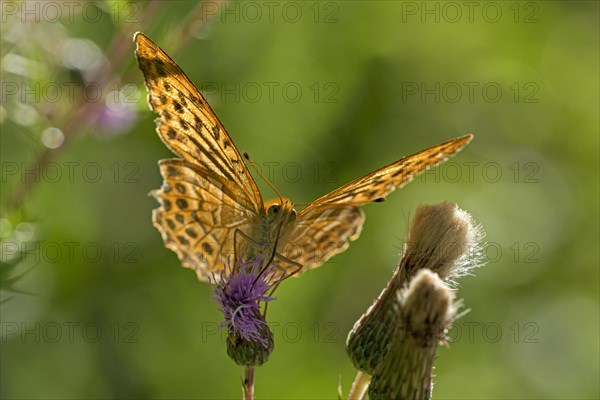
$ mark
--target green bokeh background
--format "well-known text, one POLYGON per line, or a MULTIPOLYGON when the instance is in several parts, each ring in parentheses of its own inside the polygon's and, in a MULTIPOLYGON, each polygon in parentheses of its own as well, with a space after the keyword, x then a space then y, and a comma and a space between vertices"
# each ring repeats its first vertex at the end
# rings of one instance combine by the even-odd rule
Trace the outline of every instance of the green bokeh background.
MULTIPOLYGON (((296 203, 307 202, 364 173, 415 151, 472 132, 475 140, 446 165, 432 170, 381 204, 365 206, 367 218, 360 240, 319 269, 283 283, 269 311, 277 346, 269 361, 256 372, 256 395, 263 399, 335 399, 339 379, 346 394, 356 373, 344 351, 345 335, 390 278, 411 216, 419 204, 452 201, 471 213, 486 231, 488 264, 460 281, 458 296, 471 311, 451 329, 452 344, 438 350, 434 395, 436 399, 599 398, 598 152, 599 124, 598 1, 478 2, 470 9, 465 3, 378 1, 268 3, 254 2, 219 5, 225 11, 208 22, 194 1, 127 3, 118 2, 76 3, 72 19, 63 9, 60 19, 40 5, 37 18, 26 18, 7 6, 25 7, 19 2, 3 2, 1 143, 2 169, 2 326, 0 392, 3 398, 207 398, 240 398, 242 370, 227 357, 223 335, 214 328, 221 318, 208 285, 197 280, 163 244, 149 217, 157 202, 146 194, 161 185, 156 160, 172 156, 156 135, 140 73, 134 63, 132 33, 140 29, 163 47, 198 85, 207 88, 208 99, 240 149, 248 151, 277 188, 296 203), (81 85, 68 97, 65 84, 83 80, 81 70, 66 68, 64 60, 74 56, 74 64, 99 55, 105 64, 119 60, 118 50, 106 55, 111 42, 126 55, 105 81, 124 91, 117 105, 138 118, 114 132, 90 118, 67 132, 64 144, 54 151, 43 145, 54 141, 51 126, 65 131, 73 110, 81 105, 81 85), (10 202, 22 184, 21 171, 47 159, 60 169, 58 177, 48 168, 17 207, 10 202), (34 248, 15 261, 13 243, 26 243, 34 248), (13 83, 34 88, 34 95, 12 94, 13 83), (49 94, 53 82, 64 88, 56 100, 49 94), (97 165, 102 175, 95 182, 97 165)), ((263 182, 258 182, 266 198, 274 197, 263 182)))

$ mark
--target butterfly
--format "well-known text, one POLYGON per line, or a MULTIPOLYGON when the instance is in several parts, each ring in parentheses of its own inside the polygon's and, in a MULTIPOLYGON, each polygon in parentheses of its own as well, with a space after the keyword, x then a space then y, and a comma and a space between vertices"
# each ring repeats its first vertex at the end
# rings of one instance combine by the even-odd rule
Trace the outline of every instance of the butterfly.
POLYGON ((136 57, 145 80, 150 108, 160 116, 155 121, 158 134, 167 147, 180 158, 159 160, 160 173, 164 179, 161 188, 151 193, 161 204, 152 214, 153 225, 159 230, 166 246, 177 254, 183 266, 195 270, 200 281, 208 281, 226 268, 231 257, 241 253, 248 258, 260 254, 267 257, 281 274, 298 275, 304 271, 319 266, 331 257, 347 249, 350 242, 359 237, 365 217, 359 206, 366 203, 383 201, 388 194, 409 182, 419 173, 442 162, 462 149, 474 136, 468 135, 428 148, 378 169, 339 188, 309 203, 297 213, 290 199, 281 197, 264 202, 245 161, 222 124, 198 89, 172 59, 156 44, 140 31, 134 35, 136 57))

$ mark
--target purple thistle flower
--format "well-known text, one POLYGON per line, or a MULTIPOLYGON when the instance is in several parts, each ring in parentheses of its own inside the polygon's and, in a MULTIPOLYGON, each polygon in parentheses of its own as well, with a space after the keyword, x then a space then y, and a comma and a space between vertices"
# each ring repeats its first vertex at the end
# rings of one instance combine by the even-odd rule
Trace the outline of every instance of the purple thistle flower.
POLYGON ((269 328, 260 312, 259 301, 268 302, 276 299, 265 294, 282 279, 274 279, 274 270, 270 270, 270 266, 266 271, 261 271, 262 256, 259 255, 256 259, 244 262, 240 259, 238 263, 238 268, 232 267, 224 269, 220 274, 218 279, 213 274, 213 289, 216 295, 211 298, 220 305, 220 310, 224 313, 225 321, 220 327, 227 327, 229 332, 237 333, 242 339, 261 343, 264 347, 268 347, 268 339, 260 334, 269 328))

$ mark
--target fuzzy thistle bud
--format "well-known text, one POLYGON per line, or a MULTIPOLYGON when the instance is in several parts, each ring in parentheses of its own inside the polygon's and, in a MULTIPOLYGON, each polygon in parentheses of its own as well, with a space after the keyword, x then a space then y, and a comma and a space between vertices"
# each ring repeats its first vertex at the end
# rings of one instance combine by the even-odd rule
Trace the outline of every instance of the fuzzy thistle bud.
POLYGON ((406 289, 398 290, 394 305, 400 321, 396 326, 388 352, 376 369, 369 387, 369 398, 373 400, 380 399, 429 399, 431 395, 433 362, 435 357, 436 345, 444 336, 456 313, 456 307, 453 302, 454 294, 437 275, 428 270, 421 270, 406 289))
POLYGON ((420 269, 426 268, 438 274, 442 280, 449 280, 468 274, 469 270, 479 265, 481 258, 481 248, 480 243, 483 236, 482 228, 475 224, 470 214, 461 209, 455 204, 445 202, 434 205, 421 205, 417 210, 411 224, 402 259, 397 271, 404 275, 405 282, 409 281, 416 273, 420 269))

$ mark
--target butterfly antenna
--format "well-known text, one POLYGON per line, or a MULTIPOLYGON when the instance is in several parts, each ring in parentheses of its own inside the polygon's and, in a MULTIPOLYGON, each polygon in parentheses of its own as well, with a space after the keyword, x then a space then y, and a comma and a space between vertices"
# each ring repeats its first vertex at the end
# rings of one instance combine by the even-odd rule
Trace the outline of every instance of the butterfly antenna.
POLYGON ((277 195, 279 198, 281 202, 283 202, 283 198, 279 192, 271 182, 264 176, 256 165, 250 158, 249 154, 247 152, 243 152, 244 157, 250 164, 255 170, 260 177, 266 182, 277 195))

